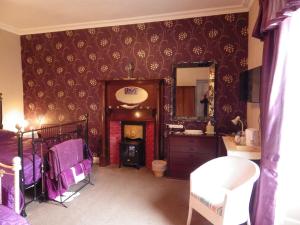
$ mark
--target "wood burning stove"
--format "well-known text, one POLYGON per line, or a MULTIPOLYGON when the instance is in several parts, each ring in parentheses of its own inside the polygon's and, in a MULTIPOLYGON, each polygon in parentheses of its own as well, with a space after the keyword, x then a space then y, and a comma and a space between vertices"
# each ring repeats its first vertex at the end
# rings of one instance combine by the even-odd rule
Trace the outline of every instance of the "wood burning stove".
POLYGON ((143 122, 121 121, 121 134, 122 139, 120 145, 120 155, 119 167, 124 166, 133 166, 137 168, 139 168, 145 165, 145 143, 144 139, 145 135, 145 123, 143 122))
POLYGON ((124 166, 134 166, 137 168, 139 168, 145 165, 145 158, 144 141, 141 139, 128 139, 127 137, 127 139, 121 142, 120 145, 120 162, 119 167, 124 166))

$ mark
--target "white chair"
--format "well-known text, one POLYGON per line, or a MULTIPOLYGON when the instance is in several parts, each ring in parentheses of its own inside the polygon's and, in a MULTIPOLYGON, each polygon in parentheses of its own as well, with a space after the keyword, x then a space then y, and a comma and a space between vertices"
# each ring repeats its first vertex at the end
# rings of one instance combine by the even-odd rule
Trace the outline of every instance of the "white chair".
POLYGON ((187 225, 191 225, 191 220, 193 209, 199 213, 214 225, 236 225, 244 223, 247 221, 250 225, 249 212, 249 204, 254 182, 258 179, 260 172, 259 167, 252 161, 242 158, 230 156, 226 156, 211 160, 201 166, 191 173, 190 178, 190 189, 189 210, 187 222, 187 225))

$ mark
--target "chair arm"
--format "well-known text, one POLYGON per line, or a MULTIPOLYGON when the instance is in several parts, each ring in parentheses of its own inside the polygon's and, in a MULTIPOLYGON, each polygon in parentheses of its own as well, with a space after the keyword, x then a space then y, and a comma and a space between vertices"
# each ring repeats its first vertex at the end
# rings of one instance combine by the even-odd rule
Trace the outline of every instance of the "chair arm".
MULTIPOLYGON (((227 220, 233 221, 236 219, 234 217, 230 218, 226 218, 226 215, 240 215, 236 218, 243 218, 244 221, 246 221, 248 217, 250 199, 251 195, 252 185, 248 183, 245 183, 233 189, 226 192, 225 199, 224 216, 224 221, 227 220)), ((228 224, 237 223, 243 223, 239 221, 235 221, 236 222, 231 222, 228 224)))

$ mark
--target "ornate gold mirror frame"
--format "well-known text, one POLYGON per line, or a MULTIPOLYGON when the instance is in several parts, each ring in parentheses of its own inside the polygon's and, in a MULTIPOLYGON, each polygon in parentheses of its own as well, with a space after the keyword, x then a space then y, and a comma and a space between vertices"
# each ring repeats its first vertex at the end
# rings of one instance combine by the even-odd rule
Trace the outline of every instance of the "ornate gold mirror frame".
MULTIPOLYGON (((216 62, 212 61, 203 61, 199 62, 186 62, 175 64, 173 66, 173 71, 172 94, 172 120, 187 120, 191 121, 195 120, 199 121, 205 121, 209 120, 214 119, 214 115, 215 93, 215 86, 216 66, 217 68, 216 62), (207 83, 205 92, 207 100, 207 112, 203 115, 196 114, 197 108, 195 108, 200 106, 197 103, 203 98, 203 94, 199 95, 197 91, 194 91, 195 93, 193 98, 195 99, 194 112, 195 115, 182 115, 178 115, 178 109, 177 104, 181 104, 177 102, 176 95, 178 98, 177 88, 176 84, 177 84, 178 75, 178 71, 180 71, 183 69, 191 69, 191 71, 198 68, 200 72, 203 68, 205 72, 205 77, 200 79, 205 79, 207 83)), ((189 80, 189 70, 186 70, 187 73, 184 74, 185 78, 183 79, 189 80)), ((195 78, 196 75, 191 72, 190 75, 191 79, 197 80, 199 78, 195 78)), ((191 86, 193 85, 187 84, 185 86, 191 86)), ((186 108, 184 105, 182 108, 186 108)))

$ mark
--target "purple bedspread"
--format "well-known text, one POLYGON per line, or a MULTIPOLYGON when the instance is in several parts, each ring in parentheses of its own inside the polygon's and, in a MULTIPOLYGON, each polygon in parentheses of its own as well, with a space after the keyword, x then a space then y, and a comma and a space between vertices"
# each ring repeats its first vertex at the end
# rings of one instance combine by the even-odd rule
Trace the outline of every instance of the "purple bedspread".
POLYGON ((76 183, 78 179, 84 177, 91 172, 92 158, 90 151, 84 143, 82 139, 72 139, 59 144, 54 146, 50 149, 48 157, 49 165, 49 170, 46 174, 46 181, 48 196, 50 199, 54 199, 58 196, 62 194, 72 185, 76 183))
POLYGON ((16 213, 11 209, 3 205, 0 205, 0 225, 29 225, 29 224, 26 219, 16 213))
MULTIPOLYGON (((18 141, 16 136, 0 135, 0 162, 6 164, 11 165, 13 157, 18 156, 18 141)), ((23 139, 23 160, 24 168, 23 166, 25 184, 28 185, 34 183, 33 174, 33 163, 32 148, 31 139, 23 139)), ((13 177, 9 176, 4 176, 3 179, 2 188, 3 194, 2 192, 3 204, 13 209, 14 205, 14 193, 13 188, 14 186, 13 177)), ((41 174, 40 170, 41 164, 41 158, 37 153, 35 156, 35 171, 36 181, 40 180, 41 174)), ((21 202, 20 205, 22 207, 24 202, 23 195, 20 195, 21 202)))
MULTIPOLYGON (((0 138, 0 162, 11 165, 13 157, 18 156, 18 143, 17 137, 13 137, 6 139, 1 139, 1 135, 0 138)), ((31 139, 23 139, 23 165, 25 184, 28 185, 34 183, 33 178, 33 163, 32 148, 31 139)), ((41 158, 39 154, 35 154, 35 165, 36 181, 37 179, 38 181, 41 176, 40 170, 41 164, 41 158)))

